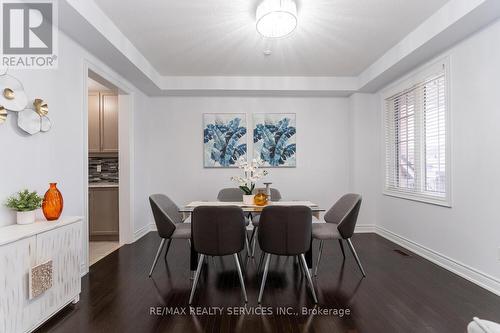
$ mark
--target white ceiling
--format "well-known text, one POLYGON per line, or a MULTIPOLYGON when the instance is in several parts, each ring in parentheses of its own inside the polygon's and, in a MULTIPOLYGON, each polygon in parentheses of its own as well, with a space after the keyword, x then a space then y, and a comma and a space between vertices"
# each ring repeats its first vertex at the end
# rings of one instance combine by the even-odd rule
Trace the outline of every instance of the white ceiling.
POLYGON ((121 0, 118 5, 117 0, 95 0, 105 13, 149 61, 161 75, 210 76, 356 76, 448 1, 446 0, 298 0, 299 22, 297 30, 289 37, 276 40, 263 39, 255 30, 255 8, 259 1, 251 0, 121 0), (264 56, 263 51, 268 49, 272 50, 272 56, 264 56))

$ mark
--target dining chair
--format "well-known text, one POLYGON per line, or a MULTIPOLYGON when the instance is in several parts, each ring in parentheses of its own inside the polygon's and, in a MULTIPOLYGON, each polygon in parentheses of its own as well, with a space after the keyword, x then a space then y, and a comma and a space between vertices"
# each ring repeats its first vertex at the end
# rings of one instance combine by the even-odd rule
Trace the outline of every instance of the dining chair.
POLYGON ((286 256, 299 256, 302 266, 310 286, 314 302, 317 303, 317 299, 310 273, 306 263, 304 254, 310 249, 311 242, 312 218, 312 213, 310 208, 305 206, 268 206, 263 209, 260 219, 261 223, 258 234, 259 245, 265 256, 265 262, 263 275, 257 303, 261 303, 267 277, 271 255, 286 256))
POLYGON ((341 197, 327 212, 324 217, 325 223, 314 223, 312 226, 312 238, 320 240, 318 258, 314 274, 316 277, 322 254, 324 240, 338 240, 345 261, 345 254, 343 245, 343 241, 346 241, 352 253, 363 276, 363 277, 367 277, 359 258, 351 241, 356 224, 362 200, 362 197, 358 194, 349 193, 341 197))
POLYGON ((237 188, 224 188, 219 191, 219 192, 217 196, 217 200, 223 202, 241 202, 243 193, 241 189, 237 188))
MULTIPOLYGON (((251 252, 251 256, 253 257, 255 253, 256 237, 257 232, 260 221, 260 214, 256 214, 255 213, 251 214, 251 221, 253 226, 253 230, 252 233, 250 237, 250 241, 252 245, 251 252)), ((271 187, 270 192, 270 196, 271 196, 270 200, 276 202, 281 200, 282 198, 281 194, 279 190, 271 187)), ((261 190, 265 190, 265 188, 260 188, 256 190, 258 191, 261 190)))
POLYGON ((241 207, 231 206, 216 207, 212 206, 199 206, 194 209, 191 218, 192 234, 193 246, 196 252, 200 254, 192 288, 188 304, 192 304, 192 302, 204 260, 205 256, 221 256, 232 255, 234 258, 245 302, 248 302, 244 281, 240 264, 241 259, 238 255, 243 249, 245 242, 245 217, 241 207))
MULTIPOLYGON (((219 191, 219 192, 217 196, 217 200, 221 202, 241 202, 243 193, 241 189, 237 188, 224 188, 219 191)), ((250 240, 247 233, 245 231, 245 243, 247 254, 247 256, 251 256, 250 244, 250 240)), ((248 214, 247 219, 245 219, 245 225, 246 227, 250 224, 251 214, 248 214)))
POLYGON ((184 223, 182 216, 179 212, 178 206, 167 196, 163 194, 154 194, 149 197, 150 204, 158 233, 161 238, 161 242, 158 249, 149 273, 150 278, 166 241, 167 243, 167 247, 165 253, 165 262, 166 260, 169 249, 172 239, 183 239, 189 241, 191 237, 191 227, 190 223, 184 223))

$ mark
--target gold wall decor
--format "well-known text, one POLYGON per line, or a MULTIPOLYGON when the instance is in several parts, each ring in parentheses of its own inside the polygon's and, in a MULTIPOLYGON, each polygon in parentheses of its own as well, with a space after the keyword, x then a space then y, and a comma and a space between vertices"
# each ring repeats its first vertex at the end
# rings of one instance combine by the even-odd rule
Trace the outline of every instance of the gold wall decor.
POLYGON ((28 108, 28 98, 22 83, 16 78, 10 75, 6 74, 7 69, 0 66, 0 124, 3 124, 6 120, 8 115, 8 111, 18 112, 17 123, 18 127, 28 134, 33 135, 42 132, 46 132, 50 130, 52 126, 52 122, 47 115, 49 111, 47 103, 40 98, 36 98, 33 102, 33 108, 28 108))
POLYGON ((8 111, 18 112, 22 111, 27 107, 28 103, 28 98, 23 86, 21 82, 16 78, 10 75, 6 74, 0 76, 0 105, 4 106, 8 111))
POLYGON ((0 124, 2 124, 6 121, 8 113, 6 109, 2 106, 0 106, 0 124))
POLYGON ((52 259, 46 262, 31 268, 29 276, 29 298, 31 299, 36 297, 40 295, 52 287, 53 279, 53 264, 52 259))
POLYGON ((9 100, 13 100, 15 98, 15 94, 13 90, 9 88, 5 88, 3 92, 4 97, 9 100))
POLYGON ((36 112, 41 116, 46 116, 48 113, 48 104, 46 103, 41 99, 38 99, 38 98, 34 100, 33 105, 35 109, 36 112))

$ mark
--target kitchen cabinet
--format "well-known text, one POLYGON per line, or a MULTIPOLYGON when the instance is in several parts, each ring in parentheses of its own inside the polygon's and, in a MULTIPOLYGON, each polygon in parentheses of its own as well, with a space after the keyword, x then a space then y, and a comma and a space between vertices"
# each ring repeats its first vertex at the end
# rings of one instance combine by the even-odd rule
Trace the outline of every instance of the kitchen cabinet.
POLYGON ((88 143, 89 153, 118 153, 118 97, 115 93, 109 92, 89 92, 88 103, 88 143))
POLYGON ((89 222, 90 228, 89 237, 91 241, 110 240, 119 240, 119 206, 118 187, 89 187, 89 222))

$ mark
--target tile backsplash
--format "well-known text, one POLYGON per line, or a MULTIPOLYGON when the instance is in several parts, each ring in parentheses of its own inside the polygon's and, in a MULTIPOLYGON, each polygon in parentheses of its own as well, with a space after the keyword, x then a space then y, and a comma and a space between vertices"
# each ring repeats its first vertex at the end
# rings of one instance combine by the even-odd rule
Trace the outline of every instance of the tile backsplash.
POLYGON ((100 183, 104 182, 109 183, 118 183, 118 178, 119 174, 118 167, 118 157, 89 157, 89 183, 100 183), (100 173, 99 170, 99 165, 100 167, 100 173))

